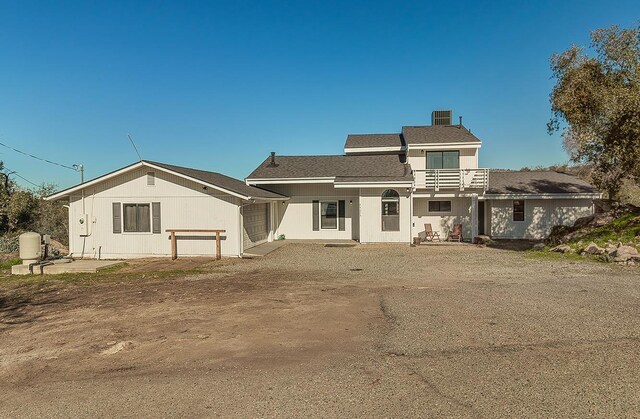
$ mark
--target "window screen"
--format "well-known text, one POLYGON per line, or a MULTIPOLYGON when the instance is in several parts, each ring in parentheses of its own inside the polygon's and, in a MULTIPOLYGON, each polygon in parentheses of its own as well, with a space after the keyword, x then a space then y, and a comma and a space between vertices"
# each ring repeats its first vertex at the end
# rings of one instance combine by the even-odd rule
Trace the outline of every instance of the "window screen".
POLYGON ((124 231, 127 232, 151 232, 150 209, 150 204, 124 204, 123 209, 124 231))
POLYGON ((428 204, 428 211, 431 212, 451 212, 451 201, 429 201, 428 204))

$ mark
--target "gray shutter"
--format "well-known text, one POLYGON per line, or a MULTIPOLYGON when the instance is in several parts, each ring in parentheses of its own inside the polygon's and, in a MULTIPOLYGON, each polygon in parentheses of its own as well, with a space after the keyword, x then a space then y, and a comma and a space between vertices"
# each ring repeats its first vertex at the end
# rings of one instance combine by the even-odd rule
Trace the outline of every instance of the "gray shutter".
POLYGON ((319 201, 315 200, 313 202, 312 200, 313 212, 313 231, 319 231, 320 222, 320 206, 319 201))
POLYGON ((338 203, 338 221, 339 231, 345 231, 345 200, 339 200, 338 203))
POLYGON ((157 234, 161 233, 161 209, 160 202, 153 202, 152 205, 152 233, 157 234))
POLYGON ((113 232, 114 234, 118 234, 122 232, 121 202, 114 202, 112 203, 113 221, 113 232))

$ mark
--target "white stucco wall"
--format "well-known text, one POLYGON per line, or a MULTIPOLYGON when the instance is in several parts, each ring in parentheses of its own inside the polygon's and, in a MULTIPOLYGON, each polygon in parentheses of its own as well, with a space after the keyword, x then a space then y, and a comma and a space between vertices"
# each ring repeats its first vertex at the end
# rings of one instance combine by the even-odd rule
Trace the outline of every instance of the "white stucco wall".
MULTIPOLYGON (((240 199, 212 189, 204 190, 202 185, 159 171, 155 171, 155 186, 147 186, 146 172, 153 170, 141 168, 85 189, 85 214, 90 215, 89 236, 85 237, 80 236, 77 223, 83 213, 80 192, 70 197, 70 251, 77 256, 111 258, 128 258, 158 256, 169 256, 171 252, 170 240, 165 230, 171 228, 213 229, 226 229, 221 245, 222 256, 239 256, 239 209, 240 199), (113 233, 112 202, 129 203, 144 203, 161 202, 161 233, 113 233)), ((178 240, 178 254, 184 256, 215 256, 215 240, 207 239, 178 240)), ((182 233, 182 235, 201 236, 211 236, 206 233, 182 233)))
POLYGON ((593 214, 593 204, 591 199, 533 199, 525 201, 525 221, 513 221, 513 200, 491 200, 490 207, 491 214, 490 233, 493 238, 530 239, 543 239, 547 237, 552 227, 556 225, 571 225, 579 218, 593 214))
POLYGON ((392 242, 404 242, 409 243, 411 240, 410 215, 410 193, 406 192, 406 188, 394 188, 400 195, 400 231, 382 231, 382 204, 381 195, 387 188, 368 188, 360 190, 360 242, 365 243, 392 242))
POLYGON ((305 239, 328 240, 336 239, 359 240, 358 189, 335 189, 332 184, 289 184, 287 185, 261 185, 261 187, 290 197, 288 201, 276 204, 275 217, 277 221, 276 235, 284 234, 287 239, 305 239), (332 201, 345 200, 345 230, 332 229, 313 231, 313 200, 326 201, 332 201))
POLYGON ((463 236, 465 240, 471 239, 471 198, 467 197, 459 197, 451 198, 443 197, 441 198, 414 198, 412 231, 413 229, 412 237, 422 237, 421 233, 425 231, 424 224, 430 223, 434 231, 439 233, 442 240, 446 240, 454 224, 463 224, 463 236), (428 200, 441 201, 451 201, 451 212, 445 213, 435 212, 428 212, 428 200))

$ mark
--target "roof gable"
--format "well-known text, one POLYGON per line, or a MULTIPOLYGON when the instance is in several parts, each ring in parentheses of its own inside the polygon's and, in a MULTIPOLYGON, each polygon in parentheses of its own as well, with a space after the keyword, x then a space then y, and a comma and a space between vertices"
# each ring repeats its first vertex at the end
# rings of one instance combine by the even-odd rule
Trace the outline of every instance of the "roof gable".
POLYGON ((130 171, 143 167, 147 167, 167 172, 193 181, 243 199, 288 199, 279 194, 256 187, 250 186, 241 181, 219 173, 187 168, 156 162, 146 160, 142 160, 120 169, 106 174, 81 184, 76 185, 53 194, 45 198, 48 200, 55 200, 68 195, 74 192, 102 182, 130 171))

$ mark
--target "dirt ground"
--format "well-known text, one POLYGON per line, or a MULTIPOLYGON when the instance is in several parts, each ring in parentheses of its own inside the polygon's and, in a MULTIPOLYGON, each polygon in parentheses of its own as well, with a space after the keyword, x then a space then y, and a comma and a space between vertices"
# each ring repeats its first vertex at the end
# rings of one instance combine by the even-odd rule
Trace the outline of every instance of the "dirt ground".
POLYGON ((139 261, 112 271, 95 275, 24 279, 0 277, 0 417, 390 417, 450 416, 455 417, 633 417, 640 411, 640 269, 557 258, 534 258, 527 252, 463 246, 359 246, 352 248, 329 248, 312 244, 288 244, 263 258, 248 260, 139 261))

